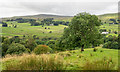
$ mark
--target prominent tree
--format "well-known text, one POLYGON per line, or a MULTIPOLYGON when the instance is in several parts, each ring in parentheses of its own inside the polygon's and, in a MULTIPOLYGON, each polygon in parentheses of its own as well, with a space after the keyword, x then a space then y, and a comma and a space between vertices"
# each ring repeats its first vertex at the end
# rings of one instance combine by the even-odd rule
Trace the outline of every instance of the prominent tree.
POLYGON ((96 39, 100 37, 97 37, 101 34, 100 33, 98 29, 101 24, 101 23, 97 16, 88 14, 89 13, 79 13, 81 14, 76 14, 78 15, 74 16, 71 22, 71 24, 69 24, 68 28, 65 29, 63 36, 61 39, 60 41, 59 39, 59 46, 63 48, 63 47, 68 48, 72 48, 72 49, 76 47, 82 47, 81 50, 82 51, 84 51, 83 48, 89 46, 89 45, 94 43, 95 41, 96 43, 96 39))

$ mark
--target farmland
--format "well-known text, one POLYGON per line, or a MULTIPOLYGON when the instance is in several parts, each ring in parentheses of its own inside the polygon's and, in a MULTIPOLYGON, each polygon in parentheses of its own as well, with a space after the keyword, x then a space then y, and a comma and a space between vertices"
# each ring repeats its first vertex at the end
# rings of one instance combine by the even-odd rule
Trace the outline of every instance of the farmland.
POLYGON ((74 17, 70 16, 66 16, 46 15, 42 15, 24 16, 20 17, 4 18, 3 20, 3 24, 0 24, 2 31, 2 57, 3 55, 2 60, 3 60, 2 65, 2 69, 5 70, 47 70, 45 69, 52 70, 117 70, 119 67, 118 59, 119 43, 118 45, 119 38, 118 23, 114 24, 114 23, 110 24, 110 18, 115 18, 111 20, 116 20, 117 22, 116 15, 117 14, 108 14, 96 16, 85 13, 84 13, 74 17), (102 35, 101 32, 108 32, 110 33, 106 35, 102 35), (97 19, 103 20, 101 22, 97 19), (81 49, 84 48, 84 50, 81 49), (97 21, 92 21, 95 20, 97 21), (95 32, 97 33, 92 33, 95 32))

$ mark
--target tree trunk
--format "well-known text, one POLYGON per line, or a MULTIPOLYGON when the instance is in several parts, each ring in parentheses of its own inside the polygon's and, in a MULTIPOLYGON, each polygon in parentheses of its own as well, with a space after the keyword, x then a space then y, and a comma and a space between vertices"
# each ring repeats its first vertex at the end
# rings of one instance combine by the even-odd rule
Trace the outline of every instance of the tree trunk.
POLYGON ((94 45, 92 45, 92 48, 94 48, 94 45))
POLYGON ((81 52, 84 51, 84 45, 82 45, 81 52))

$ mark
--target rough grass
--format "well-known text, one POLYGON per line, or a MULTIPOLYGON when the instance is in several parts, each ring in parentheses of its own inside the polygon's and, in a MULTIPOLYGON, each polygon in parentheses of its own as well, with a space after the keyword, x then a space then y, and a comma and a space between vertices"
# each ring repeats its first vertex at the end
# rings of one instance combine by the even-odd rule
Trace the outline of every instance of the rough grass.
POLYGON ((104 59, 93 61, 94 62, 87 61, 84 66, 83 65, 84 70, 114 70, 115 66, 115 64, 110 57, 110 59, 108 59, 104 58, 104 59))
POLYGON ((21 56, 13 56, 15 57, 11 56, 12 57, 14 58, 9 58, 8 60, 8 57, 4 58, 3 61, 5 61, 3 66, 4 66, 4 70, 64 70, 65 68, 66 67, 62 57, 58 55, 53 56, 45 54, 40 55, 30 54, 24 54, 21 56))
POLYGON ((109 60, 110 59, 112 59, 115 64, 114 70, 115 69, 119 68, 118 67, 118 50, 111 49, 107 49, 99 47, 97 47, 97 51, 95 52, 94 53, 93 48, 85 49, 85 51, 81 53, 81 51, 80 50, 68 51, 59 53, 60 55, 64 57, 64 58, 68 63, 67 71, 68 70, 83 70, 83 68, 86 63, 87 62, 91 62, 89 63, 97 61, 98 59, 98 61, 105 58, 109 60), (66 53, 70 54, 70 56, 66 56, 66 53))
POLYGON ((99 70, 117 70, 118 68, 118 50, 112 49, 107 49, 99 47, 97 47, 97 51, 95 52, 94 53, 93 48, 85 49, 85 51, 81 53, 80 50, 66 51, 53 54, 46 55, 46 54, 41 55, 29 54, 24 54, 21 56, 13 56, 9 55, 4 58, 3 59, 3 69, 6 70, 10 70, 14 69, 14 70, 18 69, 17 70, 21 69, 25 70, 34 69, 38 70, 36 69, 42 70, 40 65, 43 65, 43 67, 46 67, 42 69, 46 69, 47 66, 47 69, 53 69, 58 70, 58 69, 73 70, 89 70, 91 68, 91 70, 93 69, 97 70, 101 69, 99 70), (43 61, 42 64, 39 62, 43 61), (98 68, 102 66, 103 66, 102 68, 98 68), (55 67, 55 68, 52 67, 56 66, 55 67), (98 67, 95 66, 97 65, 98 67), (109 62, 111 63, 108 63, 109 62), (87 65, 89 66, 86 66, 87 65), (50 65, 50 68, 49 67, 50 65), (92 66, 92 69, 91 67, 92 66))

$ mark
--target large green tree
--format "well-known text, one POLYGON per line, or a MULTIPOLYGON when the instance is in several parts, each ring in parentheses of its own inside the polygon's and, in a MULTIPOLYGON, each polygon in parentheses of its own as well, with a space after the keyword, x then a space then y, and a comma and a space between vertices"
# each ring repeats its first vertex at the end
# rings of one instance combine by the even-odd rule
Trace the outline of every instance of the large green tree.
POLYGON ((101 22, 96 15, 91 15, 88 13, 83 12, 85 13, 80 13, 73 17, 72 22, 71 20, 71 24, 69 24, 68 28, 66 28, 63 35, 59 41, 59 47, 66 48, 72 48, 72 49, 76 47, 81 47, 81 51, 85 51, 84 50, 83 48, 89 46, 91 44, 95 45, 94 44, 99 37, 97 37, 101 34, 100 33, 98 29, 101 24, 101 22))

